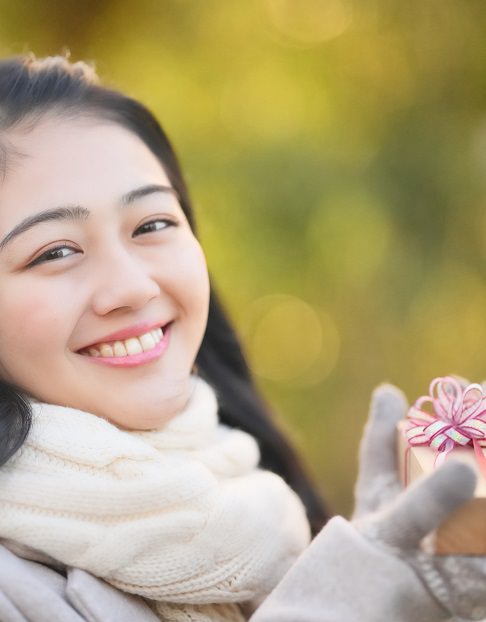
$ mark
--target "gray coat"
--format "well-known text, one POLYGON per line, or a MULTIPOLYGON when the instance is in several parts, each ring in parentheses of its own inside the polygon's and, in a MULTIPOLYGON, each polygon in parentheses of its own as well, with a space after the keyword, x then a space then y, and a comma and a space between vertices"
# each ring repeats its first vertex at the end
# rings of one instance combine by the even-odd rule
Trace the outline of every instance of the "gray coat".
MULTIPOLYGON (((452 619, 431 595, 426 587, 404 562, 366 540, 344 519, 335 516, 297 561, 281 582, 252 616, 250 622, 383 622, 443 622, 452 619)), ((9 550, 0 546, 0 622, 156 622, 156 617, 142 599, 122 593, 104 582, 79 569, 67 569, 64 574, 47 565, 18 557, 9 550)))
POLYGON ((17 556, 0 544, 0 622, 158 622, 157 618, 141 598, 123 593, 104 582, 81 570, 69 568, 62 572, 44 564, 17 556))

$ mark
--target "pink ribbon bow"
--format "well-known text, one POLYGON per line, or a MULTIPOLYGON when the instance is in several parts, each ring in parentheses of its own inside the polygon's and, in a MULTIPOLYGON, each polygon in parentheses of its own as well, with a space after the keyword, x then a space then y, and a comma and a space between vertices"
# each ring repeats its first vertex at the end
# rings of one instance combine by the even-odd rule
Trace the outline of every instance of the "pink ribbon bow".
POLYGON ((409 424, 405 433, 410 446, 423 445, 430 446, 438 451, 435 461, 435 466, 442 464, 446 457, 457 445, 462 446, 472 445, 479 465, 486 478, 486 459, 481 448, 482 442, 486 442, 486 396, 482 386, 476 383, 468 385, 452 377, 435 378, 431 383, 429 389, 429 395, 420 397, 410 409, 408 413, 409 424), (421 407, 427 403, 431 404, 433 412, 429 413, 421 407))

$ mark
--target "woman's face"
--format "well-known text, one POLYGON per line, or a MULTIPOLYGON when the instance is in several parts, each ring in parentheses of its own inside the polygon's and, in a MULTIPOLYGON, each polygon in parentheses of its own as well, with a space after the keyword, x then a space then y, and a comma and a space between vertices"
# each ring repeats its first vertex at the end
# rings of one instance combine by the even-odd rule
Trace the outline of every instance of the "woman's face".
POLYGON ((0 377, 18 386, 36 399, 89 411, 129 430, 157 428, 184 407, 191 393, 190 373, 205 330, 209 300, 209 283, 204 254, 191 230, 166 175, 158 160, 138 137, 120 126, 101 121, 59 119, 42 122, 30 132, 10 133, 7 137, 11 155, 6 176, 0 187, 0 377))

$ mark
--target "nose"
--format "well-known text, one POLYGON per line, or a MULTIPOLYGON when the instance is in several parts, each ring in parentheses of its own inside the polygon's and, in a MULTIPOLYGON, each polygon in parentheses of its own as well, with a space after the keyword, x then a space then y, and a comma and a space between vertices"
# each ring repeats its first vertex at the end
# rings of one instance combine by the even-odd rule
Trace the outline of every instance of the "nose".
POLYGON ((159 284, 151 273, 153 266, 149 266, 138 257, 131 254, 125 249, 121 248, 111 252, 110 254, 98 259, 97 265, 93 268, 96 272, 96 284, 92 299, 92 308, 97 315, 105 315, 116 310, 124 309, 129 310, 135 310, 143 308, 149 301, 160 295, 161 291, 159 284))

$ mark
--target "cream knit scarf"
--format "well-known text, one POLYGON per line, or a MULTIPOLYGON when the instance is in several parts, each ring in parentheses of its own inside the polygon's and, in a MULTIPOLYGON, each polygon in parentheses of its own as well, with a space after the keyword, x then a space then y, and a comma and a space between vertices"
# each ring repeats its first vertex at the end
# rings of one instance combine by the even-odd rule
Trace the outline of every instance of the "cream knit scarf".
POLYGON ((216 398, 212 389, 201 379, 193 377, 193 393, 185 409, 159 431, 127 432, 94 415, 65 407, 33 402, 33 428, 21 450, 0 471, 0 536, 37 550, 67 565, 84 569, 124 591, 140 595, 148 599, 160 618, 169 621, 244 620, 237 604, 264 599, 309 542, 309 529, 302 503, 279 476, 258 468, 259 451, 255 440, 247 434, 218 423, 216 398))

